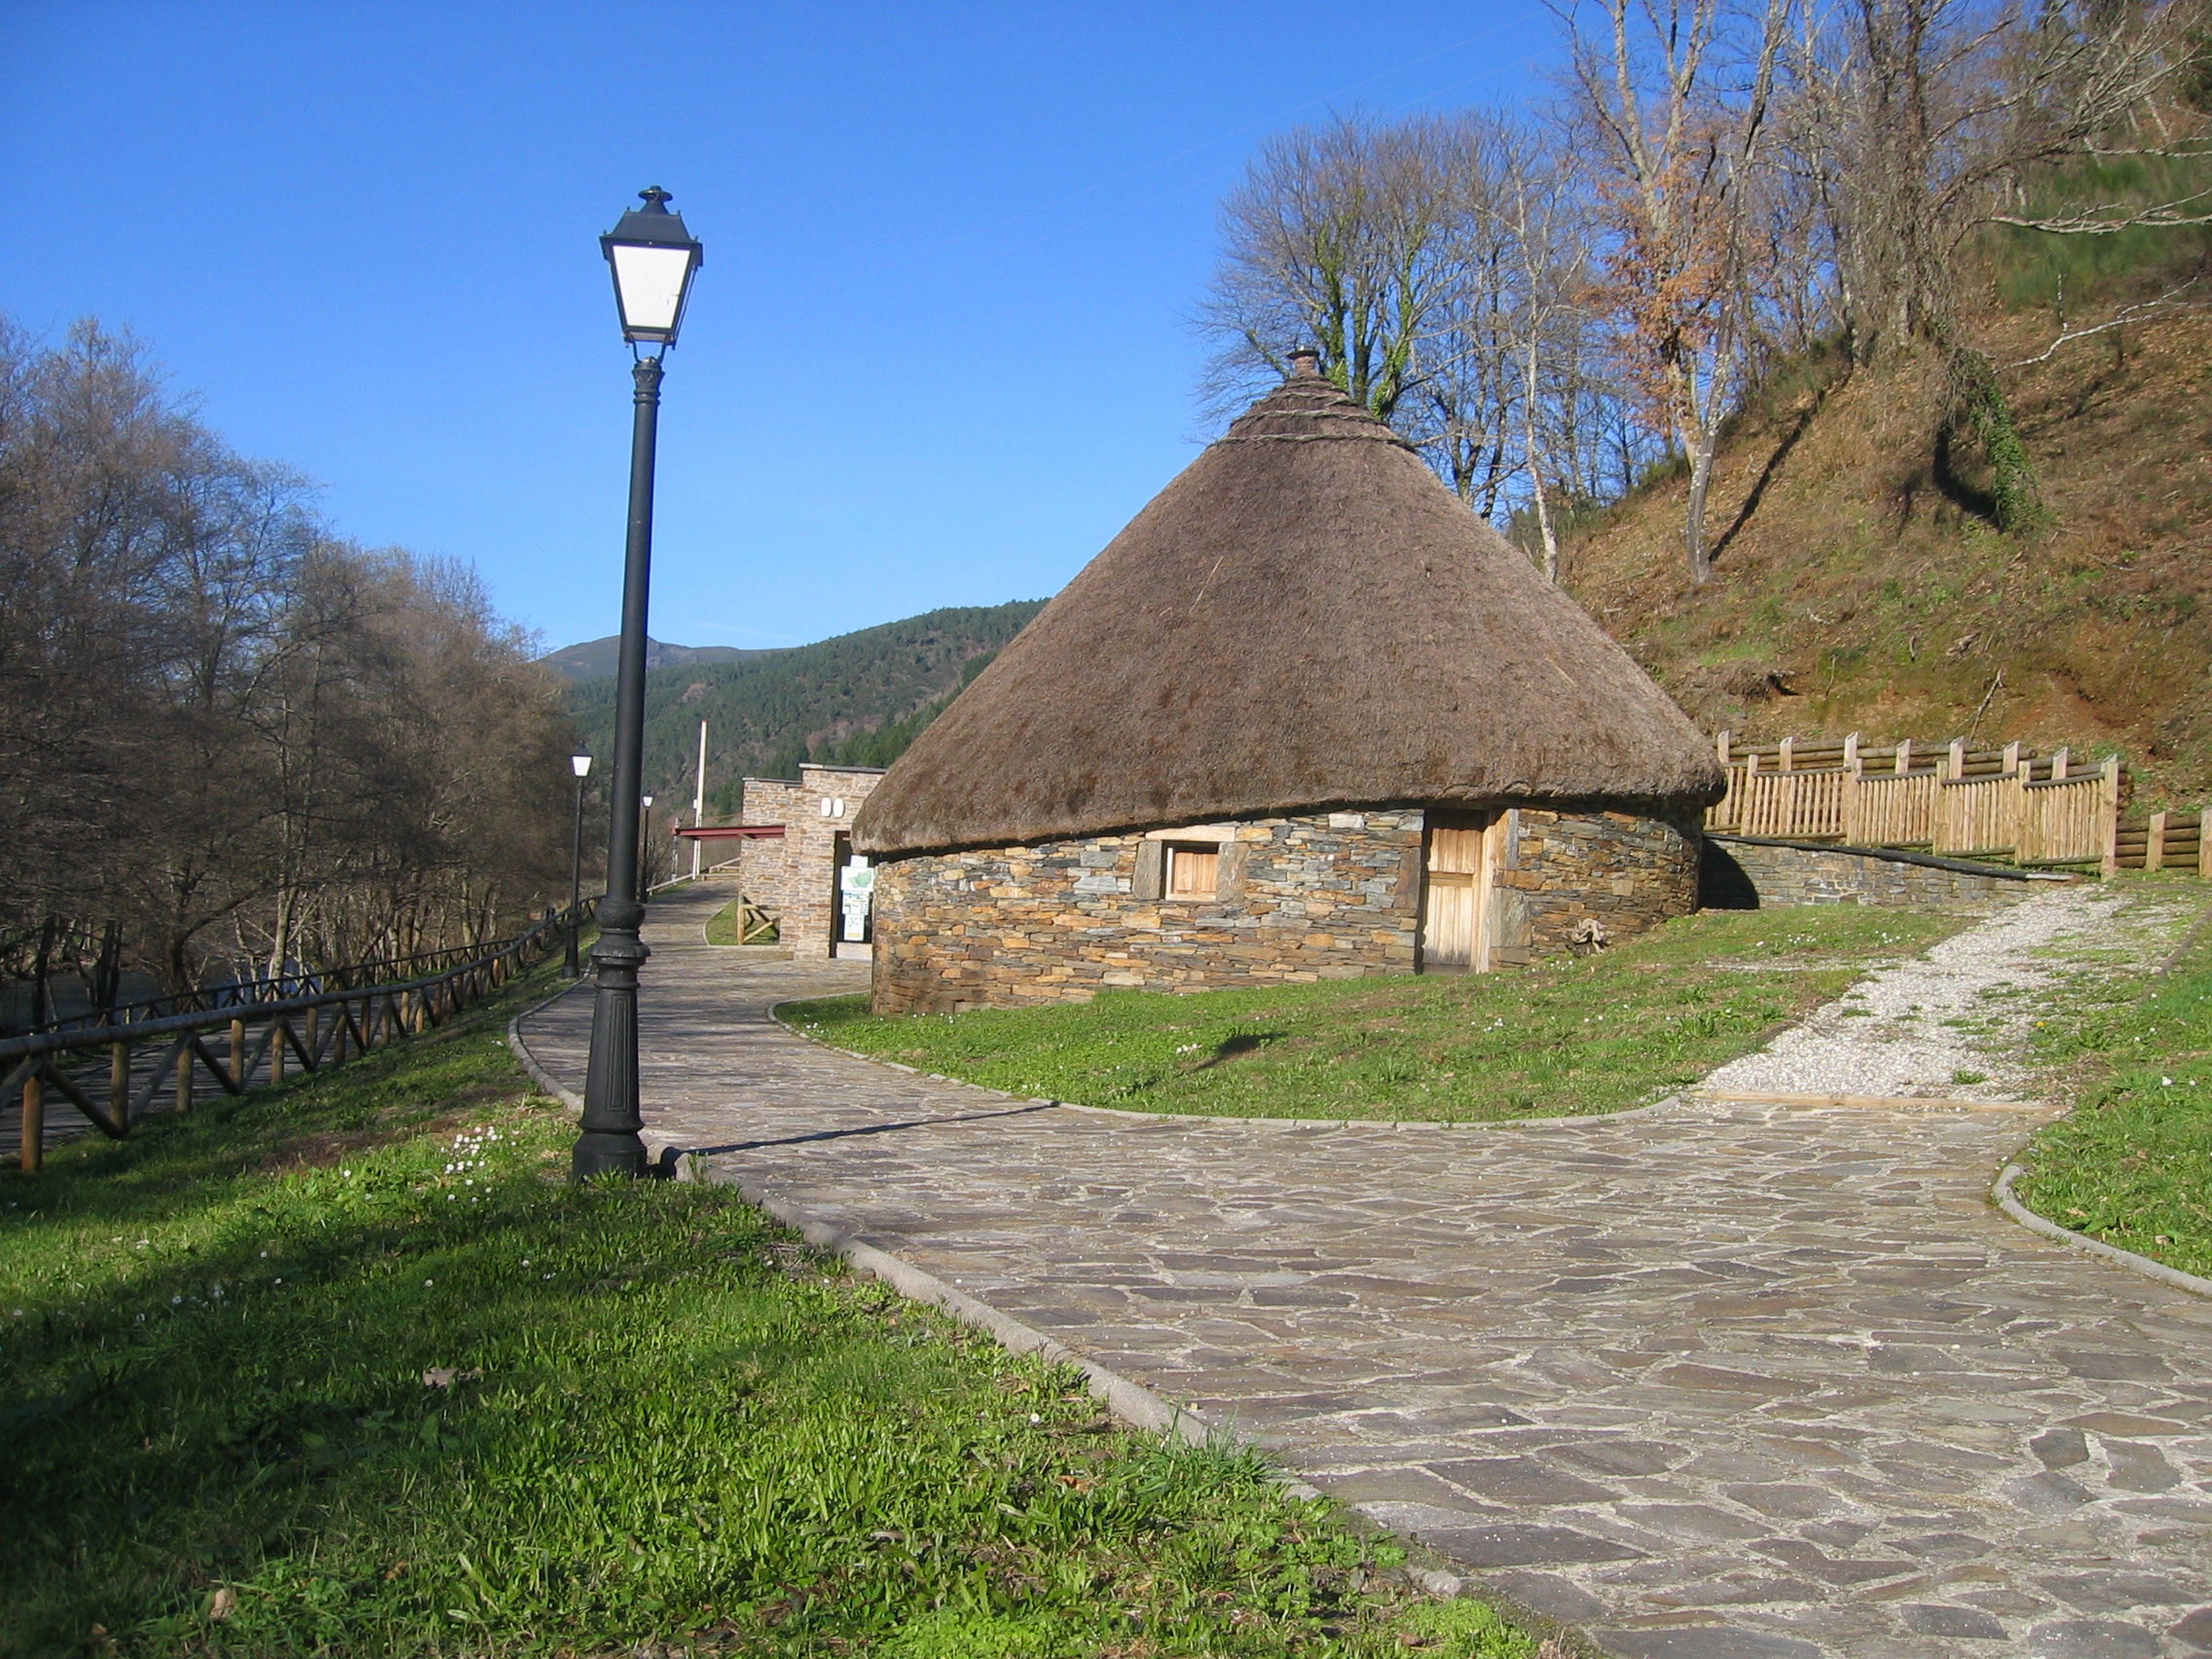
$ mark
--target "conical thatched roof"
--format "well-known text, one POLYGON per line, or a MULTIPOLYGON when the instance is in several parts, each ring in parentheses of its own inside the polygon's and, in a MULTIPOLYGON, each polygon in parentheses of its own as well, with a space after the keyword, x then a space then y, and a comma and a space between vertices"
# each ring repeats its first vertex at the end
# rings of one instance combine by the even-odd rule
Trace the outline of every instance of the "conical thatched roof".
POLYGON ((1590 617, 1452 495, 1397 437, 1320 377, 1299 372, 1241 417, 1090 562, 893 766, 855 821, 856 845, 882 854, 1012 844, 1217 820, 1394 803, 1591 800, 1682 804, 1718 799, 1723 780, 1707 742, 1661 690, 1590 617))

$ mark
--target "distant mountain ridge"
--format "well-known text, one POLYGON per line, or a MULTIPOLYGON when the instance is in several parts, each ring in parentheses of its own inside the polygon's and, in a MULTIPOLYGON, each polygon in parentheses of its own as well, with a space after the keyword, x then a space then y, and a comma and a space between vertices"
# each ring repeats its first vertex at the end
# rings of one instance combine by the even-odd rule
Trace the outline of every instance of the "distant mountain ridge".
MULTIPOLYGON (((619 636, 608 637, 565 647, 538 658, 537 662, 574 682, 614 675, 618 667, 619 636)), ((703 664, 717 664, 777 654, 793 647, 775 647, 753 649, 719 645, 688 646, 647 639, 647 672, 657 668, 703 664)))
MULTIPOLYGON (((744 775, 793 777, 802 759, 886 766, 943 705, 1043 608, 1044 600, 986 607, 947 608, 809 645, 771 651, 733 652, 721 660, 666 660, 647 672, 645 775, 647 792, 689 807, 700 719, 708 721, 710 816, 734 815, 744 775)), ((587 748, 604 760, 610 754, 615 683, 610 673, 573 681, 569 693, 570 712, 587 748)))

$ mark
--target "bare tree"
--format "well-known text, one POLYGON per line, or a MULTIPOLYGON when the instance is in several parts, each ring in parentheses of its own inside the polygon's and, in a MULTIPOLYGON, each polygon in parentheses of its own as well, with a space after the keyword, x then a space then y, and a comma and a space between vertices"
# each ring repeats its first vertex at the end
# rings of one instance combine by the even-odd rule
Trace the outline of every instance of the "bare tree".
MULTIPOLYGON (((2193 60, 2187 7, 2121 0, 2054 0, 2030 12, 2020 0, 1854 0, 1797 32, 1791 55, 1793 154, 1816 186, 1831 227, 1840 310, 1855 361, 1933 348, 1945 366, 1946 419, 1971 424, 1993 465, 1997 521, 2006 529, 2027 528, 2043 516, 2036 480, 1996 367, 1972 327, 1973 250, 1992 224, 2067 237, 2212 223, 2202 188, 2082 196, 2098 178, 2082 165, 2114 156, 2192 161, 2206 155, 2202 115, 2185 96, 2193 60)), ((2075 339, 2155 313, 2186 298, 2186 286, 2150 302, 2135 300, 2105 321, 2070 332, 2075 339)))
POLYGON ((1788 18, 1784 0, 1770 0, 1740 33, 1719 0, 1568 0, 1557 10, 1570 47, 1568 80, 1602 213, 1611 226, 1608 295, 1621 323, 1632 374, 1689 466, 1683 545, 1691 581, 1703 584, 1713 573, 1704 518, 1720 426, 1741 393, 1753 341, 1751 295, 1761 287, 1757 240, 1751 234, 1755 177, 1769 137, 1777 70, 1788 18))
POLYGON ((0 573, 11 603, 0 610, 0 949, 29 954, 35 977, 72 955, 112 989, 125 959, 175 986, 196 982, 228 946, 275 964, 480 938, 562 887, 568 727, 556 690, 464 570, 349 547, 320 528, 295 476, 236 456, 167 394, 138 346, 88 323, 51 350, 0 320, 0 573))

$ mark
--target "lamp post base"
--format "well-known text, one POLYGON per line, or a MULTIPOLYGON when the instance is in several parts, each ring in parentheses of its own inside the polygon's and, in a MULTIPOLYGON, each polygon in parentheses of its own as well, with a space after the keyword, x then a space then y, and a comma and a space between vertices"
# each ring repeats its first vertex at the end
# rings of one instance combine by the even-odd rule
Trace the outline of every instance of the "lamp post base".
POLYGON ((650 954, 638 936, 645 908, 633 900, 609 901, 600 908, 601 936, 591 951, 596 977, 592 1036, 579 1135, 572 1152, 571 1174, 579 1180, 609 1173, 642 1178, 650 1164, 642 1137, 639 1087, 637 999, 639 970, 650 954))

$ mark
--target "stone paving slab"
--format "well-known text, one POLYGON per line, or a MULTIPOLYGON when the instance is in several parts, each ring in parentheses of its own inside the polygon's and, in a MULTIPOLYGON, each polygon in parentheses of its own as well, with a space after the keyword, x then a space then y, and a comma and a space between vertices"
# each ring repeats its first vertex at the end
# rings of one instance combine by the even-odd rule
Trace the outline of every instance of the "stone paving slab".
MULTIPOLYGON (((2212 1303, 2039 1239, 1989 1208, 1988 1184, 2042 1109, 1804 1107, 1769 1100, 1689 1100, 1627 1117, 1493 1125, 1294 1124, 1125 1115, 1042 1105, 886 1068, 798 1040, 766 1016, 775 1001, 860 987, 865 964, 746 961, 703 946, 681 900, 655 904, 642 1015, 647 1119, 711 1166, 825 1219, 1262 1445, 1304 1477, 1627 1659, 1899 1659, 1971 1653, 2170 1659, 2212 1652, 2212 1303)), ((537 1061, 571 1085, 581 1079, 589 998, 571 994, 524 1023, 537 1061)))

